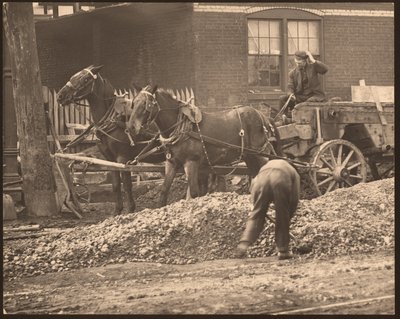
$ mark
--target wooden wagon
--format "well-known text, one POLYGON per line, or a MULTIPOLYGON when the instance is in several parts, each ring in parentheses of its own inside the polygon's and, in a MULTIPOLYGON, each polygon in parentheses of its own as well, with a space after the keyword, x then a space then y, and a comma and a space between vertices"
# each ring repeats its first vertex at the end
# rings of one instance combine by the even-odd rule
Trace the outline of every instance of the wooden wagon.
POLYGON ((283 144, 283 151, 288 157, 310 163, 314 168, 310 170, 310 177, 319 195, 341 187, 348 187, 360 182, 365 182, 367 177, 367 165, 369 165, 372 175, 376 180, 386 173, 380 174, 377 167, 384 162, 393 162, 394 156, 394 103, 332 101, 326 103, 314 102, 306 102, 296 105, 292 113, 293 123, 278 127, 283 144))

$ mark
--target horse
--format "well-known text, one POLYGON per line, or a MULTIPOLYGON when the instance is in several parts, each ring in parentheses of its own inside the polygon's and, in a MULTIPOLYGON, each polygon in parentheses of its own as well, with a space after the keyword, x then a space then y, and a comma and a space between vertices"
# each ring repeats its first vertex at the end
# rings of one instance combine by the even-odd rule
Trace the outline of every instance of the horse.
MULTIPOLYGON (((138 156, 148 144, 147 142, 157 133, 156 129, 143 132, 133 138, 129 136, 125 130, 124 125, 128 118, 128 111, 119 113, 115 111, 115 104, 117 97, 114 93, 114 88, 108 80, 102 77, 99 72, 103 66, 95 66, 91 65, 73 75, 65 85, 61 88, 57 94, 57 100, 60 105, 66 105, 84 99, 88 100, 97 136, 101 142, 97 144, 100 151, 107 160, 124 164, 138 156)), ((125 193, 128 212, 134 212, 136 207, 134 199, 132 195, 132 187, 131 172, 126 172, 112 171, 112 188, 115 195, 115 205, 114 214, 117 215, 121 213, 123 209, 123 203, 121 189, 121 174, 125 193)), ((149 163, 159 163, 165 161, 165 155, 162 150, 153 153, 142 160, 149 163)), ((126 110, 131 109, 130 104, 126 110)))
POLYGON ((199 196, 198 175, 200 170, 205 167, 211 168, 215 165, 231 164, 235 161, 239 162, 243 160, 247 165, 250 177, 255 177, 260 169, 268 160, 262 153, 282 154, 279 135, 274 122, 265 116, 259 111, 249 106, 240 106, 226 111, 210 113, 199 111, 188 103, 178 100, 170 91, 149 85, 144 88, 140 89, 133 102, 133 107, 127 127, 133 136, 137 136, 151 124, 155 123, 159 130, 161 141, 167 150, 164 182, 161 189, 160 206, 166 205, 169 189, 178 169, 183 166, 189 184, 190 194, 193 198, 199 196), (185 115, 192 114, 191 122, 185 115))

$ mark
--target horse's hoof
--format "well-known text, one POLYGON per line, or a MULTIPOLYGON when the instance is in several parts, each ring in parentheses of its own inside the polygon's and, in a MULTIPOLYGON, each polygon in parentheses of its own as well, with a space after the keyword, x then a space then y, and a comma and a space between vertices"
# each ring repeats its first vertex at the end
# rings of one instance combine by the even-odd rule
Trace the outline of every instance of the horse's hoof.
POLYGON ((278 260, 284 260, 293 258, 293 254, 289 252, 278 252, 278 260))

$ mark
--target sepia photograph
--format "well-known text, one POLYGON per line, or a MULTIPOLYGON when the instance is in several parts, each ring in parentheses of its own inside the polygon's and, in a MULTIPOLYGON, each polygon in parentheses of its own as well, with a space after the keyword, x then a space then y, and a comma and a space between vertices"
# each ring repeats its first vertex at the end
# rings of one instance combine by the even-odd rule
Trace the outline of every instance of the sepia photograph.
POLYGON ((3 2, 3 71, 2 128, 3 148, 3 315, 208 315, 399 315, 395 299, 395 175, 394 160, 395 2, 137 2, 3 2))

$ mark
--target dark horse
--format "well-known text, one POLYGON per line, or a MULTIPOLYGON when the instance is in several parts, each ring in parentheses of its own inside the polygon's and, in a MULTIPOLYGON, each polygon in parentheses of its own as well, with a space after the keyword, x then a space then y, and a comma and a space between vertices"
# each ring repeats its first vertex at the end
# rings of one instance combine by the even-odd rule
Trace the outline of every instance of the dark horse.
MULTIPOLYGON (((153 136, 151 132, 143 132, 133 138, 135 145, 131 147, 131 141, 126 132, 122 124, 128 120, 127 114, 116 116, 112 109, 116 100, 116 95, 114 95, 114 88, 107 79, 102 78, 99 71, 103 66, 90 66, 74 74, 57 94, 57 99, 60 104, 64 105, 84 99, 88 100, 97 136, 101 140, 98 144, 99 150, 107 160, 124 164, 133 159, 146 147, 147 143, 141 143, 141 141, 150 140, 153 136)), ((115 214, 119 214, 123 208, 123 203, 121 191, 121 174, 127 202, 127 207, 129 212, 134 212, 136 206, 132 194, 132 189, 131 172, 124 172, 112 171, 112 179, 113 191, 115 194, 115 214)), ((150 163, 159 163, 165 161, 165 154, 161 150, 146 157, 143 161, 150 163)), ((156 134, 156 127, 153 133, 156 134)))
POLYGON ((178 168, 183 166, 188 180, 191 196, 196 198, 199 194, 198 175, 201 168, 217 165, 231 164, 236 161, 245 161, 251 177, 255 177, 261 166, 269 160, 259 152, 270 153, 276 153, 269 139, 273 140, 277 152, 281 155, 279 135, 274 123, 267 118, 260 112, 249 106, 233 108, 227 111, 212 113, 201 112, 202 119, 196 124, 191 122, 182 114, 187 112, 188 104, 178 100, 168 91, 156 87, 147 86, 139 92, 134 99, 132 112, 127 126, 133 136, 137 136, 150 124, 155 122, 160 132, 162 141, 167 150, 166 173, 162 188, 160 202, 162 206, 166 204, 169 190, 178 168))

